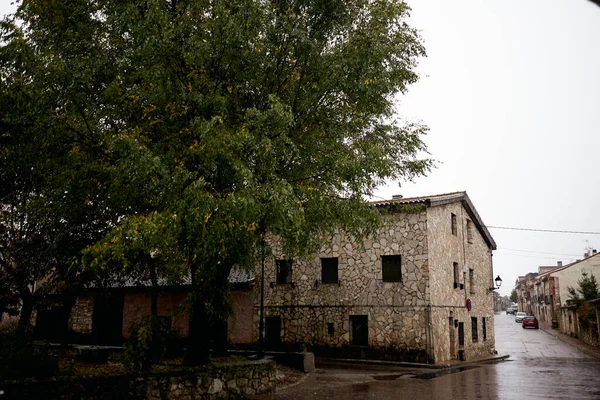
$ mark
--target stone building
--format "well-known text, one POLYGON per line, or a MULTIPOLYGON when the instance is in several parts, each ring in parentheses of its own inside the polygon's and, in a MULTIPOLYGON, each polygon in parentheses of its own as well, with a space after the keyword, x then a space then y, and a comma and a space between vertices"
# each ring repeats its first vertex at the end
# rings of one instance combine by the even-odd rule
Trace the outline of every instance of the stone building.
MULTIPOLYGON (((271 245, 273 257, 266 261, 264 299, 266 343, 273 345, 306 344, 317 353, 360 356, 369 356, 426 362, 440 362, 456 359, 467 359, 494 353, 493 286, 492 251, 497 246, 465 191, 446 194, 413 198, 395 197, 391 200, 372 203, 384 212, 385 224, 375 237, 367 237, 361 245, 342 231, 326 241, 318 253, 303 260, 288 260, 276 244, 271 245)), ((257 289, 255 300, 254 335, 258 337, 260 293, 257 289)))
MULTIPOLYGON (((85 343, 103 345, 118 345, 131 336, 132 331, 147 322, 151 315, 151 291, 148 284, 130 283, 103 289, 89 288, 79 296, 70 314, 69 325, 72 343, 85 343)), ((232 312, 227 325, 227 331, 212 332, 216 335, 227 335, 230 343, 234 345, 251 345, 253 340, 252 324, 254 320, 252 316, 254 297, 254 273, 235 268, 230 273, 229 280, 231 291, 232 312)), ((191 288, 184 282, 180 285, 161 286, 157 306, 158 315, 182 338, 187 338, 189 327, 189 311, 186 300, 191 288)), ((35 330, 39 338, 55 341, 59 338, 55 322, 57 318, 61 318, 62 307, 38 307, 35 322, 35 330)))

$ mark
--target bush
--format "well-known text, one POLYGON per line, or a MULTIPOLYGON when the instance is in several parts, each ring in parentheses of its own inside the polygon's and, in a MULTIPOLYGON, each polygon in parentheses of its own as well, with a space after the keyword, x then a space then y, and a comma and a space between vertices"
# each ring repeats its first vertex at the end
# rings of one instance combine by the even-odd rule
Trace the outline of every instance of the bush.
POLYGON ((139 328, 130 330, 131 338, 126 341, 124 345, 124 351, 122 355, 121 360, 126 367, 135 370, 149 370, 153 364, 161 360, 171 347, 179 342, 180 338, 177 332, 170 328, 168 321, 161 320, 160 318, 152 318, 139 328))
POLYGON ((49 355, 48 349, 47 345, 34 345, 27 342, 23 337, 12 335, 0 336, 0 381, 13 380, 21 380, 27 378, 48 378, 54 376, 58 373, 58 362, 49 355))
POLYGON ((596 307, 592 305, 588 300, 577 310, 579 322, 581 327, 584 331, 591 331, 592 335, 598 338, 598 328, 596 318, 596 307))

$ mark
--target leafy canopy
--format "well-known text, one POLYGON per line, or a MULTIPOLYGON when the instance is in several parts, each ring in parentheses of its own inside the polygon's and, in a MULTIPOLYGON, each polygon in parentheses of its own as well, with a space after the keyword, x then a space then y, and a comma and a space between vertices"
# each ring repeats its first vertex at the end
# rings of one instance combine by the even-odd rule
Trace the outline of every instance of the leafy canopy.
POLYGON ((44 200, 42 210, 60 211, 50 225, 62 233, 61 223, 77 220, 86 249, 88 264, 97 270, 115 260, 135 259, 159 252, 165 268, 185 266, 210 286, 222 284, 230 265, 251 265, 265 234, 279 235, 288 254, 306 252, 339 226, 359 238, 377 228, 380 215, 364 201, 386 180, 411 180, 432 168, 422 137, 425 127, 398 122, 393 100, 417 80, 416 62, 425 53, 417 32, 405 23, 409 10, 405 2, 394 0, 294 0, 290 1, 234 0, 221 1, 161 0, 102 0, 88 1, 28 0, 21 3, 16 15, 2 21, 0 43, 0 102, 7 106, 1 117, 2 167, 10 164, 12 173, 1 177, 9 186, 0 201, 15 193, 35 194, 44 200), (28 186, 15 184, 32 171, 40 171, 28 186))

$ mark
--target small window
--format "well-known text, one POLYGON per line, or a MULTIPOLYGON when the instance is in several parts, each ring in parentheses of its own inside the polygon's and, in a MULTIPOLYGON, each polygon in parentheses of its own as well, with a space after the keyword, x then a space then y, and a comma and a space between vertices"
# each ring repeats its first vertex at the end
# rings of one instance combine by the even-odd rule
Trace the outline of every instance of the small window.
POLYGON ((336 257, 334 258, 321 258, 321 265, 322 267, 321 282, 325 284, 338 284, 338 258, 336 257))
POLYGON ((452 235, 457 236, 457 219, 455 214, 453 213, 451 213, 451 227, 452 235))
POLYGON ((482 317, 482 328, 483 340, 486 341, 487 337, 486 320, 486 318, 484 317, 482 317))
POLYGON ((386 256, 382 256, 382 280, 385 282, 402 282, 401 263, 401 255, 388 255, 386 256))
POLYGON ((464 324, 463 322, 459 322, 458 325, 458 338, 459 346, 464 346, 464 324))
POLYGON ((454 288, 459 288, 460 276, 460 272, 458 263, 454 262, 453 265, 454 284, 454 288))
POLYGON ((469 269, 469 289, 471 294, 474 294, 475 292, 474 270, 473 269, 469 269))
POLYGON ((471 319, 472 325, 472 340, 473 342, 477 342, 478 340, 478 332, 477 319, 476 317, 472 317, 471 319))
POLYGON ((467 221, 467 240, 469 244, 473 243, 473 225, 472 221, 468 220, 467 221))
POLYGON ((327 326, 328 334, 329 336, 333 336, 335 332, 334 328, 334 324, 332 323, 328 323, 327 326))
POLYGON ((277 284, 288 284, 292 283, 292 260, 276 260, 277 275, 276 279, 277 284))
POLYGON ((368 346, 368 315, 350 315, 351 337, 351 344, 355 346, 368 346))

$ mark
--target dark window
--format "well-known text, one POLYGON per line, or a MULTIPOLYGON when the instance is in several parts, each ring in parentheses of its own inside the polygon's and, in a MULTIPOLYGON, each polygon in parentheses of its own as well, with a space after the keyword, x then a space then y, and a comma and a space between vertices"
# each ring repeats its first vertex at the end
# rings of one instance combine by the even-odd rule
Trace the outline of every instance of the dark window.
POLYGON ((482 326, 483 340, 486 341, 487 337, 486 320, 486 318, 484 317, 482 317, 482 326))
POLYGON ((478 340, 478 328, 477 319, 476 317, 472 317, 471 319, 472 325, 472 340, 473 342, 477 342, 478 340))
POLYGON ((464 324, 463 322, 459 322, 458 325, 459 346, 464 346, 464 324))
POLYGON ((276 260, 277 276, 277 284, 288 284, 292 283, 292 260, 276 260))
POLYGON ((338 258, 337 257, 333 258, 321 258, 321 262, 322 270, 321 279, 322 283, 338 283, 338 258))
POLYGON ((468 243, 473 243, 473 225, 471 221, 469 220, 467 220, 467 239, 468 243))
POLYGON ((451 227, 452 235, 457 236, 457 219, 455 214, 453 213, 451 213, 451 227))
POLYGON ((351 340, 351 344, 355 346, 368 346, 368 315, 350 315, 351 334, 352 332, 351 340))
POLYGON ((470 293, 473 294, 475 293, 474 275, 474 271, 473 269, 469 269, 469 285, 470 293))
POLYGON ((333 336, 335 331, 334 330, 334 324, 332 323, 328 323, 327 325, 328 335, 333 336))
POLYGON ((458 288, 460 279, 459 278, 460 276, 460 272, 458 263, 454 262, 453 265, 454 284, 454 288, 458 288))
POLYGON ((382 256, 382 278, 384 282, 402 282, 401 263, 401 255, 388 255, 386 256, 382 256))

